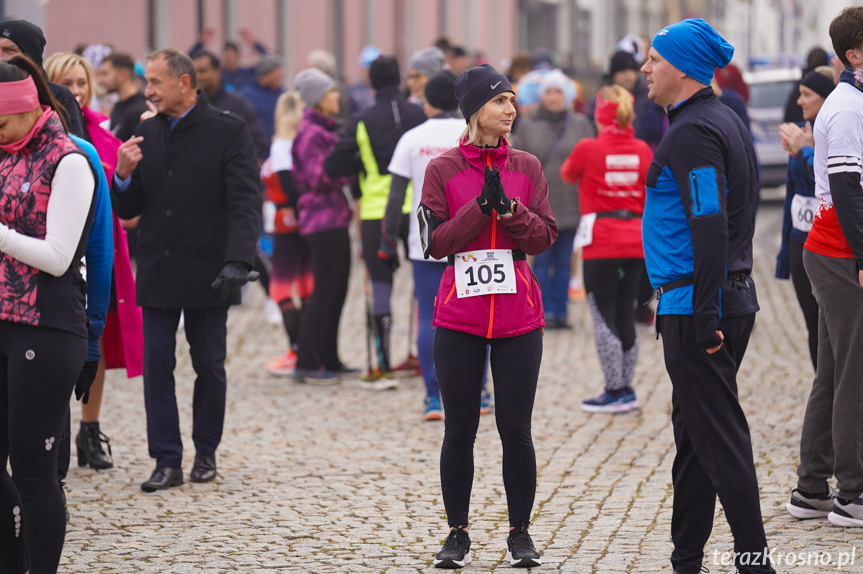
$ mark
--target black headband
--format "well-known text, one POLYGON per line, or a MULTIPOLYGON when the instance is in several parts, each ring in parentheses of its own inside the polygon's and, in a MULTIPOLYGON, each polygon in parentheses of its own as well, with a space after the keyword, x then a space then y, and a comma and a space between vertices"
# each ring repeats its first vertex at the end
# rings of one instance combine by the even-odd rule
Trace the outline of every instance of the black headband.
POLYGON ((811 71, 805 75, 801 81, 800 84, 810 89, 825 99, 828 97, 835 87, 833 80, 816 71, 811 71))

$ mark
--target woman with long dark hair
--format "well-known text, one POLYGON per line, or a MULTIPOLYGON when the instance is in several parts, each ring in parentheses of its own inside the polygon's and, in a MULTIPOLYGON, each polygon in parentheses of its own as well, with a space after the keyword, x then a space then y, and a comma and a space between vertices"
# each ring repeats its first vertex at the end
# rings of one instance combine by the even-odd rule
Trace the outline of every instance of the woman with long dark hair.
POLYGON ((54 450, 62 433, 69 398, 87 355, 87 327, 85 311, 85 283, 79 270, 93 216, 96 180, 87 157, 66 133, 42 73, 28 58, 19 56, 0 64, 0 263, 0 461, 0 516, 6 517, 0 529, 0 550, 4 571, 37 574, 57 572, 65 535, 64 499, 57 478, 57 456, 54 450), (5 469, 10 462, 14 480, 5 469))

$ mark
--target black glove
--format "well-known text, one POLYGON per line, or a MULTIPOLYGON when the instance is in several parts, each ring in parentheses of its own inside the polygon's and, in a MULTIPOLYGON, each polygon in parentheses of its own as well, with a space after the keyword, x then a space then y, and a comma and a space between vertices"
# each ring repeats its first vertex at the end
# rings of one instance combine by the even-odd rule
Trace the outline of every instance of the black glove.
POLYGON ((394 273, 399 266, 399 258, 397 244, 391 241, 389 237, 384 233, 381 238, 380 245, 376 256, 392 269, 394 273))
POLYGON ((83 366, 78 376, 74 389, 76 400, 80 400, 83 404, 87 404, 89 399, 90 389, 95 379, 98 370, 99 362, 98 360, 95 361, 86 361, 83 366))
POLYGON ((500 177, 500 173, 496 165, 492 170, 495 178, 497 191, 497 196, 493 204, 495 210, 501 215, 509 214, 512 208, 511 200, 505 195, 500 177))
POLYGON ((494 208, 494 204, 497 202, 498 192, 500 185, 499 172, 496 167, 493 169, 487 166, 485 168, 485 178, 481 194, 477 199, 479 205, 483 214, 490 215, 494 208))
POLYGON ((227 262, 211 286, 213 290, 219 290, 221 299, 226 300, 231 292, 238 290, 249 281, 254 281, 258 279, 259 273, 255 271, 247 269, 243 264, 234 262, 227 262))

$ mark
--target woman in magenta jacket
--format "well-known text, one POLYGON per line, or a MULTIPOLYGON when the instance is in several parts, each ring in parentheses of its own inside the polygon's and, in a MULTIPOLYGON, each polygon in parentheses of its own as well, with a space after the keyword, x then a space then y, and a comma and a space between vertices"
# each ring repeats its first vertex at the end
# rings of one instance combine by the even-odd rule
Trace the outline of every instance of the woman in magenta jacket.
POLYGON ((434 560, 438 568, 460 568, 469 562, 468 509, 473 476, 473 450, 480 414, 480 397, 487 344, 491 346, 490 358, 496 397, 496 422, 503 446, 503 477, 506 490, 510 525, 507 559, 514 566, 536 566, 542 562, 527 531, 536 490, 536 463, 531 434, 531 418, 542 352, 543 311, 539 286, 525 259, 548 249, 559 233, 547 200, 548 188, 540 162, 531 154, 510 148, 509 135, 515 115, 515 95, 507 78, 486 64, 466 71, 456 80, 455 89, 460 108, 468 123, 459 145, 432 160, 427 169, 418 213, 425 257, 449 258, 436 299, 434 357, 446 418, 441 457, 441 484, 451 533, 434 560))
MULTIPOLYGON (((101 343, 101 357, 97 374, 87 404, 82 404, 81 424, 76 443, 79 466, 86 466, 99 470, 113 467, 112 459, 101 445, 109 439, 100 431, 99 420, 106 369, 126 368, 128 378, 143 374, 143 330, 141 309, 135 303, 135 282, 127 246, 126 234, 119 217, 113 216, 114 261, 111 298, 101 343)), ((89 107, 93 94, 94 74, 90 61, 74 53, 54 53, 44 64, 49 80, 68 87, 81 108, 89 138, 98 153, 108 181, 112 181, 117 159, 117 150, 122 142, 101 124, 109 118, 89 107)))

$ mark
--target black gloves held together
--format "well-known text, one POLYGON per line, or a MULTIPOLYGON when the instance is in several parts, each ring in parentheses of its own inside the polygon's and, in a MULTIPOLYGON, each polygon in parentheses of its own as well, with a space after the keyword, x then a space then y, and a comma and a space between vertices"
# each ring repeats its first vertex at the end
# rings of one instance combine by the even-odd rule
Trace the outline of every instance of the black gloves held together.
POLYGON ((244 264, 235 262, 226 263, 217 277, 211 285, 212 289, 220 291, 220 298, 225 301, 232 292, 238 290, 248 282, 257 280, 259 276, 258 272, 249 269, 244 264))
POLYGON ((485 166, 485 178, 481 194, 477 199, 483 214, 489 215, 495 209, 501 216, 511 212, 511 201, 504 192, 500 177, 500 172, 497 166, 492 168, 485 166))

